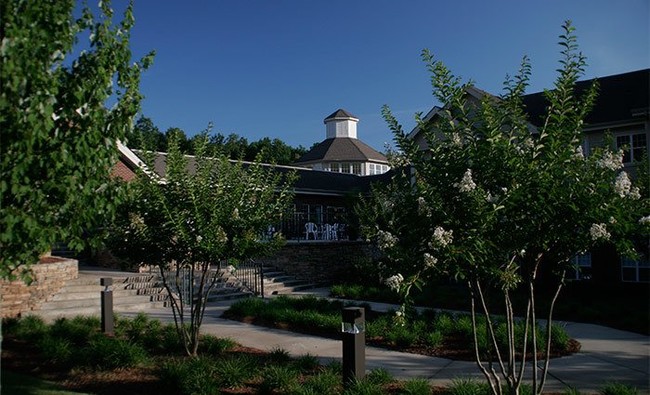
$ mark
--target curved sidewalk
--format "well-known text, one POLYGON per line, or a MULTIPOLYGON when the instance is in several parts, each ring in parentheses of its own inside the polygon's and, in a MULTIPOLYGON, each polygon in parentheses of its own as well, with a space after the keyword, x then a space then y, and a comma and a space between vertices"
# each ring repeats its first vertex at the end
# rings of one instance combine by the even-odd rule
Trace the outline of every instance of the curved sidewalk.
MULTIPOLYGON (((551 360, 545 392, 561 393, 568 387, 574 387, 584 393, 595 393, 607 382, 619 382, 639 388, 641 394, 650 394, 650 337, 590 324, 564 323, 570 336, 581 342, 582 348, 578 354, 551 360)), ((295 356, 308 354, 319 357, 324 363, 341 358, 342 346, 340 341, 257 326, 219 318, 232 302, 223 302, 208 305, 201 330, 205 333, 231 338, 244 346, 265 350, 280 348, 295 356)), ((474 377, 484 379, 474 362, 456 361, 441 358, 391 351, 374 347, 366 347, 366 369, 384 368, 399 379, 426 378, 436 385, 449 385, 454 378, 474 377)), ((154 309, 147 312, 151 317, 169 322, 174 320, 170 309, 154 309)), ((395 307, 387 304, 371 303, 373 309, 380 311, 395 307)))

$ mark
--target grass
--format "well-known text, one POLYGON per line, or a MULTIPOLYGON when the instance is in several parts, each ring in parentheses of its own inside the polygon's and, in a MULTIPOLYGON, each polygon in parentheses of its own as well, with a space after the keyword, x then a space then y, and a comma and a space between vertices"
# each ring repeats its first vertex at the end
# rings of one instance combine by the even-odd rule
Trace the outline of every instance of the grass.
POLYGON ((26 375, 5 371, 3 369, 1 376, 2 380, 0 385, 2 388, 2 394, 46 395, 82 395, 86 393, 67 391, 61 386, 55 383, 33 377, 33 375, 26 375))

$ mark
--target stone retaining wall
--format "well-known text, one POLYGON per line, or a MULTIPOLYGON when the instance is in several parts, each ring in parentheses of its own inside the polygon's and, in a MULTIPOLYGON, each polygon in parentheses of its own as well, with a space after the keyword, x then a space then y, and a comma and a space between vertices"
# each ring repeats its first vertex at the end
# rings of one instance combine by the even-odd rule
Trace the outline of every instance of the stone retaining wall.
POLYGON ((271 258, 266 260, 270 264, 289 275, 293 276, 298 279, 320 284, 328 284, 338 282, 349 276, 352 266, 357 262, 370 256, 370 246, 367 242, 353 241, 338 241, 334 242, 289 242, 271 258))
POLYGON ((31 267, 33 281, 30 285, 26 285, 23 281, 19 280, 12 281, 0 280, 0 311, 2 318, 19 316, 23 313, 38 309, 42 303, 55 294, 65 285, 67 281, 78 277, 78 261, 74 259, 61 258, 57 257, 44 257, 42 262, 31 267))

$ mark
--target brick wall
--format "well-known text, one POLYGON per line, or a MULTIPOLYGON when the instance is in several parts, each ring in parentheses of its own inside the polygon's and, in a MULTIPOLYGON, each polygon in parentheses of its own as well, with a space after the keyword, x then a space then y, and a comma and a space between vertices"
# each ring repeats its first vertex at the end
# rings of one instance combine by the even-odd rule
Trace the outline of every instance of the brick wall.
POLYGON ((38 309, 42 303, 55 294, 64 286, 67 281, 78 277, 78 260, 55 257, 44 257, 41 263, 32 266, 32 282, 29 286, 20 280, 10 281, 0 280, 0 311, 2 318, 20 316, 22 313, 38 309))
POLYGON ((349 276, 350 270, 354 263, 369 256, 370 252, 370 247, 368 243, 356 241, 337 241, 339 242, 295 243, 289 242, 277 253, 271 258, 265 261, 290 275, 302 280, 306 280, 315 283, 335 283, 349 276))

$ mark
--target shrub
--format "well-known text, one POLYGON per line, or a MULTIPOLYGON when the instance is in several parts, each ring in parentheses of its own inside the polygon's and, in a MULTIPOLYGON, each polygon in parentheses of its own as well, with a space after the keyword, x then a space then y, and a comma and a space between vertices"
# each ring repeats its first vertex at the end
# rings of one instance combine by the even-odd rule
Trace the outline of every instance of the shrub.
POLYGON ((299 372, 287 366, 268 366, 262 373, 263 382, 260 385, 260 393, 265 394, 269 394, 276 390, 282 393, 289 392, 298 386, 298 382, 299 372))
POLYGON ((393 343, 399 347, 408 347, 413 345, 417 340, 417 334, 413 331, 407 326, 394 325, 389 331, 386 335, 387 340, 393 343))
POLYGON ((322 395, 336 395, 341 393, 341 376, 332 370, 328 369, 316 375, 309 377, 303 384, 300 389, 294 390, 293 394, 298 395, 305 395, 309 394, 322 395))
POLYGON ((337 375, 341 375, 343 370, 342 367, 342 362, 339 360, 334 360, 332 361, 326 365, 326 371, 337 375))
POLYGON ((567 350, 569 346, 570 337, 566 331, 563 326, 556 324, 551 324, 551 342, 553 347, 559 350, 567 350))
POLYGON ((432 389, 428 381, 423 379, 411 379, 404 382, 403 386, 399 393, 405 395, 432 395, 432 389))
POLYGON ((85 347, 81 351, 81 355, 80 362, 83 366, 92 367, 102 370, 108 370, 123 367, 133 367, 144 363, 148 361, 148 355, 144 349, 139 345, 120 339, 101 336, 97 336, 85 347))
POLYGON ((14 330, 14 334, 18 339, 30 342, 36 341, 42 338, 47 334, 49 330, 43 319, 37 316, 28 316, 19 320, 14 330))
POLYGON ((449 395, 490 395, 491 391, 487 383, 482 383, 470 378, 466 378, 464 379, 456 379, 452 380, 452 383, 448 390, 449 395))
POLYGON ((600 394, 605 395, 638 395, 638 390, 631 386, 615 382, 611 382, 613 383, 608 383, 604 385, 600 391, 600 394))
POLYGON ((291 357, 288 351, 280 348, 273 348, 269 353, 267 357, 269 363, 276 364, 285 364, 291 361, 291 357))
POLYGON ((49 336, 45 336, 38 341, 38 348, 49 363, 61 366, 66 366, 70 364, 72 360, 73 347, 70 341, 62 338, 49 336))
POLYGON ((223 358, 217 361, 214 366, 214 371, 218 377, 218 382, 222 387, 231 388, 235 388, 242 385, 253 376, 255 364, 249 356, 245 355, 235 355, 235 356, 223 358))
POLYGON ((581 395, 579 390, 574 387, 568 387, 564 390, 563 395, 581 395))
POLYGON ((199 346, 199 350, 204 353, 212 355, 220 355, 229 350, 233 349, 237 344, 235 341, 230 338, 221 338, 211 335, 203 335, 199 346))
POLYGON ((173 393, 177 393, 183 395, 212 395, 220 393, 220 386, 215 373, 215 366, 213 361, 208 358, 198 357, 200 358, 172 360, 163 364, 160 371, 160 376, 165 386, 171 389, 173 393))
POLYGON ((380 384, 373 383, 367 380, 355 380, 350 387, 343 392, 344 395, 384 395, 385 393, 380 384))
POLYGON ((299 357, 293 362, 293 366, 298 370, 302 372, 307 372, 316 370, 320 365, 318 358, 310 354, 306 354, 299 357))
POLYGON ((80 347, 86 345, 95 335, 99 334, 100 324, 97 319, 80 317, 77 317, 72 319, 60 318, 55 321, 50 327, 50 335, 57 338, 64 339, 70 342, 75 346, 80 347))
POLYGON ((440 347, 442 344, 443 338, 444 338, 441 332, 437 331, 434 331, 429 333, 424 336, 424 341, 427 346, 434 348, 440 347))
POLYGON ((392 374, 383 368, 378 368, 370 371, 366 378, 370 382, 375 384, 382 385, 390 383, 394 380, 392 374))
POLYGON ((455 327, 453 318, 449 314, 443 313, 436 316, 434 320, 434 326, 435 330, 439 332, 444 336, 449 336, 455 332, 455 327))

